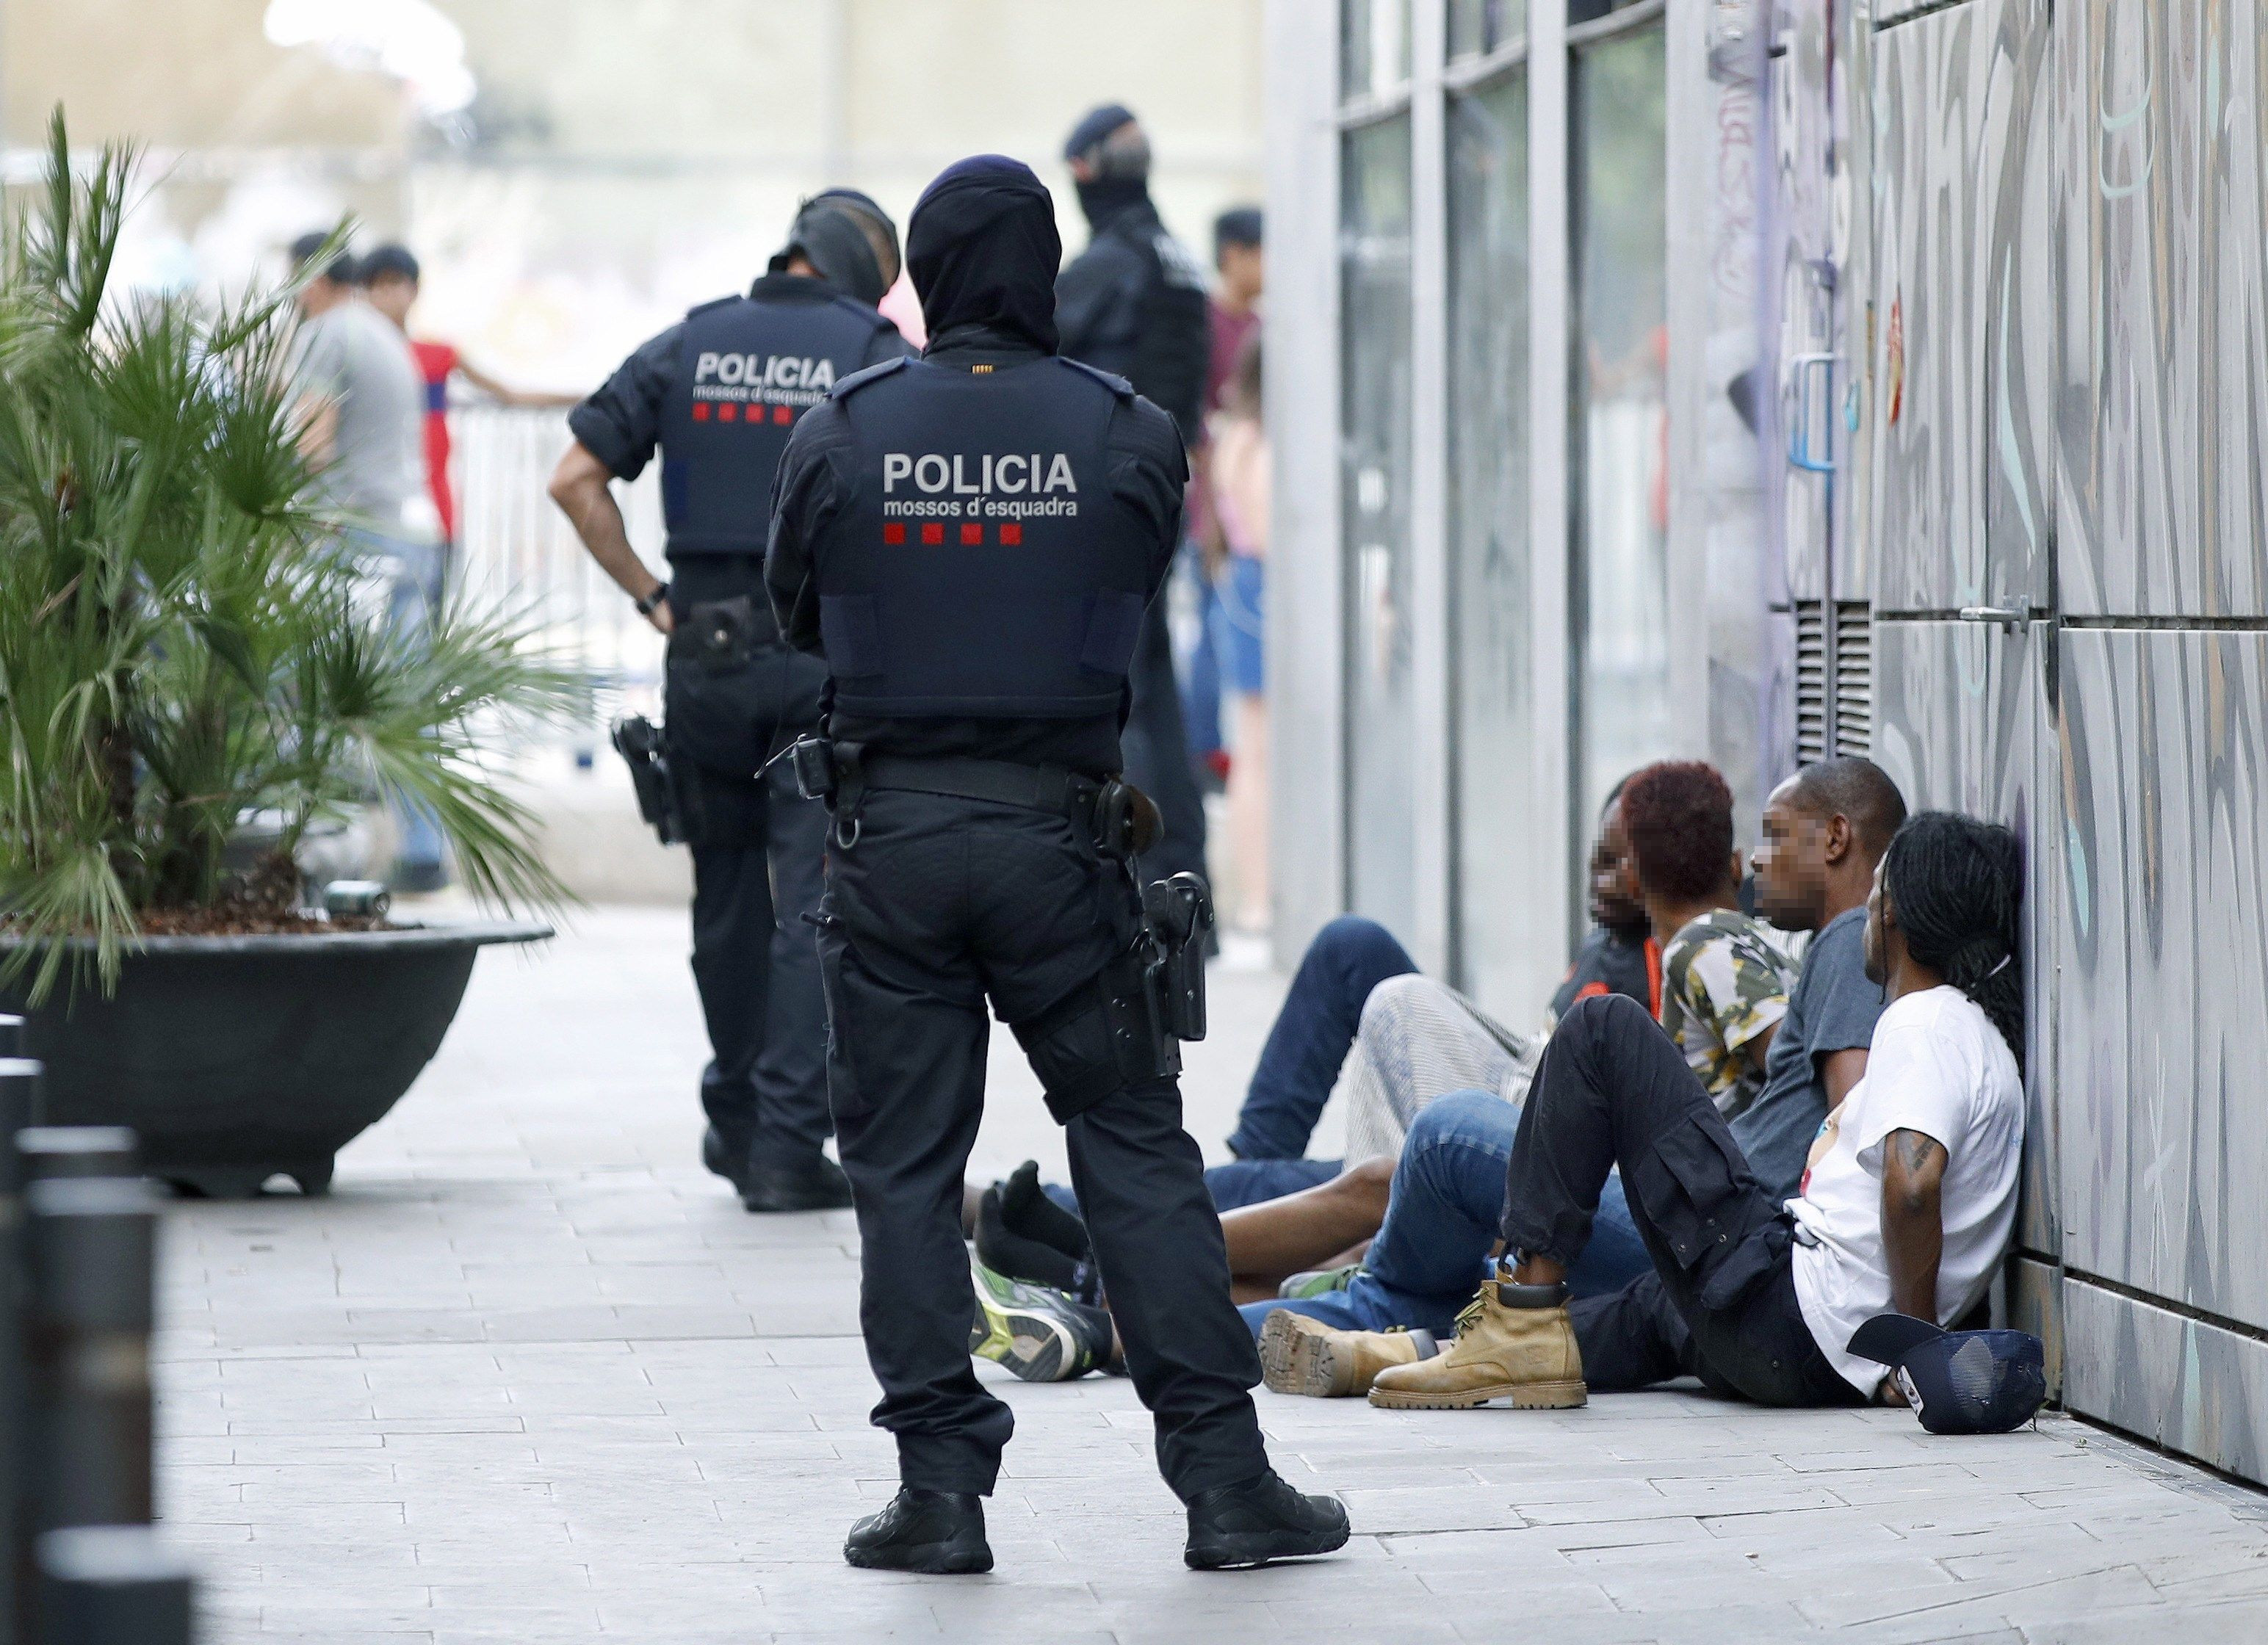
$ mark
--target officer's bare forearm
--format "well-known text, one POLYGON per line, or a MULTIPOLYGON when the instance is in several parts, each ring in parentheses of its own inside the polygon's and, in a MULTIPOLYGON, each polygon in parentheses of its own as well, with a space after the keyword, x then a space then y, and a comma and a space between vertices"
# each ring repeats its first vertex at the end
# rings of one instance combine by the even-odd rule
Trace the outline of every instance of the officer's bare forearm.
POLYGON ((1946 1149, 1921 1132, 1902 1129, 1892 1133, 1882 1143, 1882 1231, 1894 1309, 1915 1318, 1934 1321, 1942 1247, 1941 1183, 1948 1159, 1946 1149))
POLYGON ((595 562, 632 599, 649 599, 661 581, 644 565, 628 540, 625 522, 608 486, 613 475, 587 449, 577 444, 563 456, 549 483, 549 494, 565 514, 595 562))

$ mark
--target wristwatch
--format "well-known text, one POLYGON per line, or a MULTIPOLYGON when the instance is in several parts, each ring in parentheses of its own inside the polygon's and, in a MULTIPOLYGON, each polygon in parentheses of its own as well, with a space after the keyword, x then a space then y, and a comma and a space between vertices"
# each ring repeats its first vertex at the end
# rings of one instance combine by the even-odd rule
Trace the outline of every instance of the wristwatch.
POLYGON ((666 581, 658 584, 652 591, 635 601, 635 606, 640 616, 650 617, 655 609, 666 600, 670 591, 671 584, 666 581))

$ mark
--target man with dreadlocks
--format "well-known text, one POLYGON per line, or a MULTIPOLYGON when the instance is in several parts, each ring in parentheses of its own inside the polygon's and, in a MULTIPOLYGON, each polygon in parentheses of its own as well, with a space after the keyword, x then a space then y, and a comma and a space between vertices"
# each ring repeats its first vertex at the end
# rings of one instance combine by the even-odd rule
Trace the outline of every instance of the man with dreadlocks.
POLYGON ((1371 1387, 1373 1404, 1403 1408, 1471 1407, 1498 1398, 1526 1408, 1583 1405, 1588 1387, 1630 1389, 1692 1374, 1720 1392, 1776 1406, 1852 1405, 1885 1397, 1884 1367, 1848 1352, 1856 1327, 1889 1308, 1948 1325, 1979 1302, 2012 1235, 2023 1126, 2021 971, 2017 953, 2021 857, 2009 830, 1948 812, 1911 817, 1894 837, 1877 871, 1864 935, 1867 970, 1887 995, 1862 1077, 1827 1120, 1796 1196, 1778 1204, 1764 1190, 1700 1080, 1639 1006, 1618 995, 1579 1002, 1548 1045, 1512 1151, 1503 1228, 1506 1253, 1440 1354, 1381 1371, 1371 1387), (1566 1273, 1585 1249, 1608 1172, 1617 1164, 1653 1269, 1612 1295, 1569 1302, 1566 1273))

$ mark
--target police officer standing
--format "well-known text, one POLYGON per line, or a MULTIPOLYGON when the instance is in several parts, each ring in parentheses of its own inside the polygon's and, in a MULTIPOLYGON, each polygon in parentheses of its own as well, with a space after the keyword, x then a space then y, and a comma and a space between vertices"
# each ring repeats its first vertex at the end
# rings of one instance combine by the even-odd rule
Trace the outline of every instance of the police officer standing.
POLYGON ((676 830, 691 846, 695 879, 692 963, 714 1056, 703 1076, 703 1162, 734 1185, 749 1211, 782 1212, 847 1206, 848 1183, 821 1149, 830 1128, 824 1062, 824 1007, 809 914, 820 901, 825 818, 821 805, 800 798, 786 766, 758 776, 770 753, 816 723, 824 669, 780 643, 761 578, 771 481, 794 426, 845 377, 905 352, 903 340, 874 307, 899 272, 895 225, 863 194, 835 188, 806 202, 782 250, 747 294, 705 304, 642 346, 569 417, 575 439, 549 488, 595 559, 667 638, 665 745, 676 830), (659 445, 670 581, 658 580, 632 550, 608 482, 636 478, 659 445))
MULTIPOLYGON (((1057 285, 1062 355, 1123 377, 1174 420, 1187 447, 1196 451, 1204 440, 1204 393, 1210 361, 1209 285, 1204 267, 1165 227, 1147 190, 1152 150, 1134 114, 1120 105, 1105 105, 1082 117, 1064 146, 1091 234, 1089 245, 1064 269, 1057 285)), ((1191 759, 1163 600, 1149 610, 1133 666, 1133 699, 1125 743, 1129 774, 1157 802, 1165 818, 1165 838, 1145 865, 1160 873, 1205 871, 1206 822, 1191 759)))
POLYGON ((784 633, 827 662, 834 823, 819 945, 830 1008, 829 1076, 841 1154, 854 1189, 863 1248, 862 1328, 883 1397, 873 1420, 897 1436, 902 1492, 850 1534, 850 1564, 936 1573, 990 1569, 980 1497, 990 1492, 1013 1419, 975 1376, 968 1352, 975 1305, 960 1223, 963 1170, 982 1116, 990 1006, 1015 1032, 1066 1133, 1071 1166, 1137 1392, 1154 1414, 1161 1472, 1189 1509, 1188 1563, 1206 1569, 1329 1551, 1349 1534, 1340 1504, 1296 1494, 1270 1470, 1248 1392, 1259 1372, 1252 1339, 1232 1305, 1223 1242, 1181 1113, 1177 1049, 1145 977, 1143 908, 1124 862, 1140 808, 1117 775, 1129 659, 1179 540, 1186 462, 1172 421, 1111 376, 1057 358, 1051 282, 1061 253, 1049 195, 1027 166, 989 155, 957 163, 930 185, 910 220, 907 256, 931 336, 927 354, 853 377, 797 427, 777 479, 767 577, 784 633))

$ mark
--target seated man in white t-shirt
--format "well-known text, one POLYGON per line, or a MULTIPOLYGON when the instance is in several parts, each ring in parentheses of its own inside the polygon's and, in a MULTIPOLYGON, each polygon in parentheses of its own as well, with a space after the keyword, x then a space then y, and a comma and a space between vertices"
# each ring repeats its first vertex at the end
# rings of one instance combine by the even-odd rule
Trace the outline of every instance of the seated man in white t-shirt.
POLYGON ((1979 1301, 2012 1236, 2023 1125, 2021 976, 2016 950, 2021 859, 2008 830, 1948 812, 1911 817, 1885 853, 1867 911, 1867 967, 1889 1000, 1874 1033, 1865 1075, 1824 1127, 1798 1196, 1778 1205, 1762 1190, 1704 1086, 1643 1010, 1617 996, 1582 1002, 1563 1021, 1546 1050, 1513 1146, 1503 1229, 1507 1255, 1439 1355, 1381 1372, 1370 1391, 1373 1404, 1402 1408, 1464 1408, 1500 1398, 1528 1408, 1581 1405, 1589 1388, 1627 1389, 1692 1374, 1718 1390, 1774 1406, 1858 1404, 1883 1393, 1884 1368, 1847 1351, 1858 1325, 1889 1308, 1949 1325, 1979 1301), (1617 1164, 1653 1269, 1617 1293, 1568 1303, 1565 1275, 1587 1243, 1602 1184, 1617 1164))

